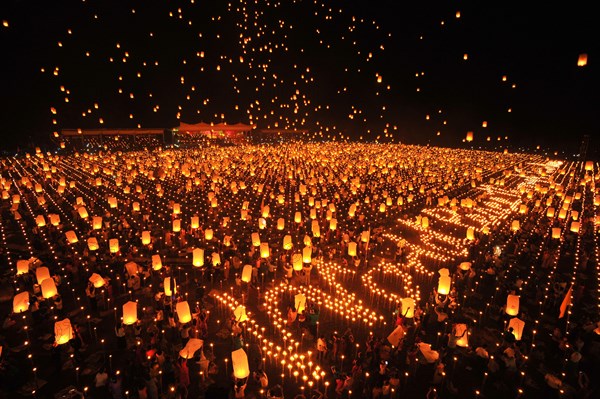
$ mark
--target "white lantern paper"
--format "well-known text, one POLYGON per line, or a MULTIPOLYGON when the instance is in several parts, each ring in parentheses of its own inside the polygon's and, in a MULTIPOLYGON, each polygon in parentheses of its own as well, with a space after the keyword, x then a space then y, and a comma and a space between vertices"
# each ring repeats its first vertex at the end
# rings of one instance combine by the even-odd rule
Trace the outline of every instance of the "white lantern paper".
POLYGON ((190 307, 187 301, 181 301, 176 304, 176 312, 180 323, 184 324, 190 322, 191 320, 191 316, 190 307))
POLYGON ((248 358, 244 350, 240 348, 235 351, 231 353, 232 358, 233 373, 236 379, 244 379, 248 377, 250 373, 248 361, 248 358))
POLYGON ((251 281, 252 273, 252 266, 250 265, 245 265, 243 268, 241 278, 242 281, 248 283, 251 281))
POLYGON ((66 344, 67 343, 74 338, 72 326, 70 320, 67 318, 60 321, 56 321, 54 327, 55 339, 55 343, 58 345, 66 344))
POLYGON ((18 314, 24 312, 28 310, 30 305, 29 296, 29 292, 25 291, 15 295, 13 299, 13 312, 18 314))

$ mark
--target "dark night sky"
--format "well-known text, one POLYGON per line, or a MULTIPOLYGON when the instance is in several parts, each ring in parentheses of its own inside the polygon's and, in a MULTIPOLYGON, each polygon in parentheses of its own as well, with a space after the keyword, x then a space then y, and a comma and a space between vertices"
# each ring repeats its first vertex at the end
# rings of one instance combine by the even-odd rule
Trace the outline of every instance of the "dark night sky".
POLYGON ((338 1, 231 1, 164 1, 29 1, 3 0, 0 5, 0 19, 10 26, 0 26, 2 135, 7 147, 30 140, 41 143, 61 128, 124 127, 172 127, 178 125, 178 111, 182 121, 193 123, 225 120, 230 123, 248 122, 250 114, 259 128, 273 127, 308 128, 313 136, 393 139, 412 143, 460 146, 467 131, 475 131, 475 146, 539 146, 576 152, 583 134, 592 135, 590 150, 598 151, 594 137, 600 133, 597 107, 600 103, 594 14, 584 2, 523 8, 521 2, 470 2, 338 1), (577 67, 578 54, 588 53, 588 66, 577 67))

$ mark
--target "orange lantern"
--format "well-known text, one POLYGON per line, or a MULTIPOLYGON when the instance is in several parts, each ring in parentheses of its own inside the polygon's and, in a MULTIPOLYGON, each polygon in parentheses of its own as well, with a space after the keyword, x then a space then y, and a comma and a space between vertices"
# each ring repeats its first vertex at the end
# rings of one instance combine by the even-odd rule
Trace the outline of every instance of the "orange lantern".
POLYGON ((456 324, 455 326, 454 333, 455 337, 460 338, 456 341, 456 345, 460 347, 464 347, 465 348, 469 346, 468 341, 468 328, 466 324, 456 324))
POLYGON ((281 231, 282 230, 284 230, 285 226, 285 219, 283 218, 279 218, 277 221, 277 229, 281 231))
POLYGON ((174 219, 172 223, 172 231, 177 233, 181 231, 181 220, 177 219, 174 219))
POLYGON ((162 261, 159 254, 154 254, 156 255, 152 255, 152 269, 156 271, 161 269, 162 267, 162 261))
POLYGON ((65 233, 67 240, 70 244, 74 244, 78 242, 78 239, 76 233, 72 230, 70 230, 65 233))
POLYGON ((246 321, 248 318, 245 307, 246 306, 240 305, 235 308, 234 313, 234 314, 236 321, 241 323, 246 321))
POLYGON ((176 289, 176 281, 174 277, 173 279, 170 277, 166 277, 164 280, 164 292, 166 296, 171 296, 175 294, 176 294, 177 290, 176 289))
POLYGON ((588 55, 585 53, 581 53, 578 58, 577 65, 579 67, 583 67, 587 65, 588 59, 588 55))
POLYGON ((214 235, 214 233, 212 229, 206 229, 205 232, 205 240, 210 241, 213 239, 214 235))
POLYGON ((570 231, 574 233, 579 233, 580 227, 580 222, 573 221, 572 223, 571 221, 570 231))
POLYGON ((466 135, 466 141, 468 142, 472 142, 473 140, 473 136, 474 136, 472 131, 468 131, 466 135))
POLYGON ((195 216, 191 217, 191 227, 192 229, 196 229, 199 228, 199 218, 198 216, 195 216))
POLYGON ((141 237, 141 241, 143 245, 149 245, 151 242, 151 236, 150 231, 143 231, 141 237))
POLYGON ((244 350, 240 348, 232 352, 231 357, 232 355, 232 359, 233 373, 236 379, 243 379, 247 378, 250 374, 248 358, 244 350))
POLYGON ((25 274, 29 272, 29 261, 25 260, 18 260, 16 264, 17 270, 17 275, 25 274))
POLYGON ((124 304, 122 308, 123 310, 123 324, 127 325, 131 325, 136 323, 138 319, 137 314, 137 302, 129 301, 128 302, 124 304))
POLYGON ((311 262, 312 252, 312 248, 308 246, 306 246, 303 248, 302 259, 303 263, 310 264, 311 262))
POLYGON ((176 304, 176 312, 180 323, 184 324, 190 322, 191 320, 191 316, 190 307, 187 301, 181 301, 176 304))
POLYGON ((350 242, 348 245, 348 255, 352 257, 356 256, 357 254, 357 243, 353 242, 350 242))
POLYGON ((54 326, 55 338, 55 343, 58 345, 66 344, 72 339, 74 338, 72 326, 70 320, 67 318, 60 321, 56 321, 54 326))
POLYGON ((92 226, 94 230, 98 230, 102 228, 102 217, 100 216, 94 216, 93 219, 92 226))
POLYGON ((53 297, 57 295, 57 289, 53 278, 48 278, 44 280, 41 283, 42 296, 46 299, 52 298, 53 297))
POLYGON ((284 237, 283 244, 283 248, 284 250, 288 250, 292 249, 293 245, 292 243, 292 239, 291 235, 287 235, 285 236, 284 237))
POLYGON ((302 219, 302 217, 301 212, 297 211, 299 212, 295 212, 295 214, 294 219, 295 223, 301 223, 302 219))
POLYGON ((303 260, 302 254, 298 253, 296 253, 292 255, 292 262, 293 270, 296 271, 301 271, 303 268, 302 260, 303 260))
POLYGON ((559 239, 561 236, 561 228, 557 227, 553 227, 555 228, 552 228, 552 238, 557 239, 559 239))
POLYGON ((415 305, 415 301, 413 298, 407 297, 408 298, 403 298, 401 299, 402 311, 403 316, 407 318, 413 318, 414 316, 415 305))
POLYGON ((251 281, 252 273, 252 266, 250 265, 245 265, 242 270, 241 280, 244 282, 248 283, 251 281))
POLYGON ((105 285, 105 280, 98 274, 97 273, 93 273, 90 277, 89 280, 93 285, 96 288, 100 288, 105 285))
POLYGON ((216 252, 213 252, 211 255, 211 257, 212 265, 216 267, 217 266, 221 264, 220 254, 216 252))
POLYGON ((510 315, 511 316, 516 316, 519 312, 519 296, 510 294, 507 296, 506 311, 505 309, 506 314, 510 315))
POLYGON ((38 215, 36 218, 36 225, 39 227, 44 227, 46 226, 46 222, 44 216, 42 215, 38 215))
POLYGON ((13 312, 19 314, 17 313, 22 313, 28 310, 29 308, 30 303, 29 298, 29 292, 25 291, 15 295, 13 299, 13 312))
POLYGON ((78 212, 79 216, 83 219, 87 219, 89 215, 86 208, 83 206, 82 206, 78 208, 78 212))
POLYGON ((521 340, 523 331, 524 330, 525 322, 516 317, 512 318, 511 318, 509 322, 508 327, 513 329, 512 333, 517 341, 521 340))
POLYGON ((267 258, 270 256, 270 252, 268 243, 261 243, 260 248, 260 254, 261 258, 267 258))
POLYGON ((51 278, 49 270, 47 267, 41 266, 43 267, 38 267, 36 270, 36 279, 38 284, 41 284, 44 280, 49 279, 51 278))
POLYGON ((193 266, 197 267, 201 267, 204 266, 204 249, 200 248, 195 248, 193 251, 193 266))
POLYGON ((513 220, 512 224, 511 225, 511 230, 514 232, 518 231, 520 228, 520 224, 519 220, 513 220))
POLYGON ((306 307, 306 297, 304 294, 300 293, 295 295, 294 300, 295 298, 295 308, 299 315, 306 307))
POLYGON ((333 218, 331 219, 330 220, 329 227, 332 231, 336 230, 337 226, 337 219, 333 218))

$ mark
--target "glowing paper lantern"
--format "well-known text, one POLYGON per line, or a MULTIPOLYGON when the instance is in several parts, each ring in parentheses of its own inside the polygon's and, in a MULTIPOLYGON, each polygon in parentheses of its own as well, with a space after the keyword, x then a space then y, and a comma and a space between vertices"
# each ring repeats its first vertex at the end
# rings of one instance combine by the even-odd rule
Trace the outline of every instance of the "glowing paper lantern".
POLYGON ((187 301, 181 301, 176 304, 176 312, 180 323, 184 324, 190 322, 191 320, 191 316, 190 307, 187 301))
POLYGON ((83 219, 87 219, 89 215, 86 208, 82 206, 78 208, 78 212, 79 216, 83 219))
POLYGON ((138 319, 137 314, 137 302, 129 301, 128 302, 124 304, 122 308, 123 310, 123 324, 127 325, 131 325, 137 322, 138 319))
POLYGON ((264 206, 262 212, 262 217, 264 218, 268 218, 270 213, 270 207, 267 205, 268 206, 264 206))
POLYGON ((261 244, 259 233, 256 232, 251 234, 252 245, 256 247, 259 247, 261 244))
POLYGON ((413 298, 407 297, 408 298, 403 298, 401 299, 402 309, 402 313, 404 317, 409 318, 413 318, 414 316, 415 305, 415 301, 413 298))
POLYGON ((295 295, 295 308, 299 315, 306 307, 306 297, 304 294, 300 293, 295 295))
POLYGON ((241 348, 232 352, 231 357, 232 355, 232 359, 233 373, 236 379, 243 379, 248 377, 250 373, 248 361, 248 358, 244 350, 241 348))
POLYGON ((60 321, 56 321, 54 327, 55 339, 55 343, 58 345, 66 344, 67 343, 74 338, 72 326, 70 320, 67 318, 60 321))
POLYGON ((70 230, 65 233, 67 240, 70 244, 74 244, 78 242, 78 239, 76 233, 72 230, 70 230))
POLYGON ((472 131, 468 131, 466 135, 466 141, 468 142, 472 142, 473 140, 473 136, 474 136, 472 131))
POLYGON ((18 260, 16 265, 17 269, 17 270, 16 274, 19 275, 24 274, 29 272, 29 261, 25 260, 18 260))
POLYGON ((421 220, 421 224, 422 228, 426 229, 429 228, 429 221, 428 217, 423 217, 421 220))
POLYGON ((262 230, 266 228, 267 224, 266 219, 265 219, 261 217, 261 218, 258 219, 258 228, 262 230))
POLYGON ((283 241, 283 248, 284 250, 288 250, 292 249, 293 245, 292 243, 292 239, 291 235, 285 235, 283 241))
POLYGON ((245 306, 241 305, 240 305, 235 308, 234 313, 235 318, 237 322, 244 322, 249 319, 248 318, 245 306))
POLYGON ((354 217, 356 212, 356 204, 351 204, 349 208, 348 215, 350 217, 354 217))
POLYGON ((505 309, 506 314, 510 315, 511 316, 516 316, 519 312, 519 296, 510 294, 507 296, 506 311, 505 309))
POLYGON ((150 231, 143 231, 141 237, 141 241, 143 245, 149 245, 151 242, 151 238, 150 231))
POLYGON ((294 219, 295 223, 301 223, 302 219, 302 217, 301 212, 295 212, 295 214, 294 219))
POLYGON ((585 53, 583 53, 579 55, 577 63, 577 66, 582 67, 586 66, 588 61, 588 55, 585 53))
POLYGON ((365 243, 369 242, 370 238, 370 231, 368 230, 366 230, 361 233, 361 240, 364 244, 365 243))
POLYGON ((49 216, 50 220, 50 224, 54 226, 58 226, 60 223, 60 216, 57 214, 50 214, 49 216))
POLYGON ((455 327, 455 331, 454 333, 455 337, 461 337, 456 341, 456 345, 460 347, 464 347, 465 348, 469 346, 468 341, 468 328, 466 324, 456 324, 455 327))
POLYGON ((313 237, 317 238, 320 237, 320 228, 318 222, 318 220, 313 220, 311 226, 311 230, 313 234, 313 237))
POLYGON ((284 230, 285 226, 285 219, 283 218, 279 218, 277 221, 277 229, 281 231, 282 230, 284 230))
POLYGON ((555 214, 555 209, 553 207, 549 207, 547 210, 546 215, 549 218, 554 218, 555 214))
POLYGON ((210 241, 213 239, 214 235, 214 233, 212 229, 206 229, 205 232, 205 240, 210 241))
POLYGON ((557 239, 559 239, 561 236, 561 228, 557 227, 553 227, 555 228, 552 228, 552 238, 557 239))
POLYGON ((87 244, 90 251, 95 251, 99 249, 99 244, 96 238, 95 237, 91 237, 87 239, 87 244))
POLYGON ((333 218, 331 219, 330 220, 329 227, 332 231, 336 230, 337 226, 337 219, 333 218))
POLYGON ((594 167, 594 165, 593 161, 586 161, 584 167, 586 171, 593 171, 594 167))
POLYGON ((203 340, 195 338, 190 338, 183 349, 181 349, 179 353, 180 357, 181 357, 185 359, 189 359, 193 358, 195 354, 203 345, 203 340))
POLYGON ((93 217, 92 226, 94 230, 98 230, 102 228, 102 217, 100 216, 95 216, 93 217))
POLYGON ((357 243, 353 242, 350 242, 348 245, 348 255, 353 257, 357 255, 357 243))
POLYGON ((110 239, 109 242, 109 249, 111 253, 118 253, 119 251, 119 243, 118 239, 114 238, 116 239, 110 239))
POLYGON ((113 209, 116 208, 117 208, 117 199, 114 197, 108 197, 109 207, 113 209))
POLYGON ((90 277, 89 280, 93 285, 96 288, 100 288, 105 285, 105 280, 98 274, 97 273, 93 273, 90 277))
POLYGON ((449 293, 451 284, 451 279, 450 277, 446 275, 447 276, 440 276, 438 284, 438 293, 442 295, 446 295, 449 293))
POLYGON ((571 212, 571 216, 573 221, 577 221, 579 217, 579 212, 574 210, 572 211, 571 212))
POLYGON ((312 252, 312 248, 308 246, 306 246, 303 248, 302 257, 303 263, 309 264, 310 262, 311 264, 312 252))
POLYGON ((217 266, 221 264, 220 254, 216 252, 213 252, 211 255, 211 259, 212 265, 216 267, 217 266))
POLYGON ((25 291, 15 295, 13 299, 13 312, 18 314, 27 311, 29 308, 30 303, 29 298, 29 292, 25 291))
POLYGON ((164 280, 164 292, 166 296, 171 296, 177 293, 176 285, 176 281, 175 278, 167 277, 164 280))
POLYGON ((49 279, 51 278, 49 270, 47 267, 38 267, 36 270, 36 279, 38 284, 41 284, 44 280, 49 279))
POLYGON ((161 269, 162 267, 162 261, 159 254, 154 254, 156 255, 152 255, 152 269, 156 271, 161 269))
POLYGON ((136 263, 131 261, 131 262, 126 263, 125 266, 127 273, 129 276, 133 276, 138 274, 139 265, 136 263))
POLYGON ((561 219, 565 219, 567 215, 567 210, 565 209, 561 209, 559 212, 558 218, 561 219))
POLYGON ((176 203, 174 204, 173 205, 173 214, 177 215, 181 213, 181 209, 180 204, 176 203))
POLYGON ((250 265, 245 265, 242 270, 241 280, 244 282, 248 283, 251 281, 252 273, 252 266, 250 265))
POLYGON ((174 219, 172 223, 172 231, 177 233, 181 231, 181 220, 177 219, 174 219))
POLYGON ((41 286, 42 296, 46 299, 52 298, 53 297, 57 295, 57 289, 53 278, 47 278, 41 282, 41 286))
POLYGON ((140 207, 140 203, 138 202, 134 202, 132 205, 132 210, 135 212, 139 212, 141 208, 140 207))
POLYGON ((521 214, 525 214, 527 211, 527 206, 525 204, 521 204, 519 208, 519 213, 521 214))
POLYGON ((204 266, 204 249, 200 248, 195 248, 193 251, 193 266, 197 267, 201 267, 204 266))
POLYGON ((199 228, 199 218, 198 216, 195 216, 191 217, 191 227, 192 229, 196 229, 199 228))
POLYGON ((260 254, 261 258, 267 258, 270 256, 270 252, 268 243, 261 243, 260 248, 260 254))
POLYGON ((512 334, 514 335, 516 340, 521 340, 523 331, 524 330, 525 322, 516 317, 510 319, 508 326, 513 328, 512 334))
POLYGON ((296 271, 301 271, 303 267, 302 258, 302 254, 298 253, 296 253, 292 255, 292 262, 293 270, 296 271))
POLYGON ((459 266, 459 269, 465 271, 469 270, 471 267, 471 262, 461 262, 459 266))
POLYGON ((520 224, 519 220, 513 220, 511 226, 511 230, 514 232, 518 231, 520 228, 520 224))
POLYGON ((573 221, 572 223, 571 221, 570 231, 575 233, 579 233, 580 227, 580 222, 577 222, 573 221))
POLYGON ((44 227, 46 226, 46 222, 44 216, 42 215, 38 215, 36 218, 36 225, 39 227, 44 227))

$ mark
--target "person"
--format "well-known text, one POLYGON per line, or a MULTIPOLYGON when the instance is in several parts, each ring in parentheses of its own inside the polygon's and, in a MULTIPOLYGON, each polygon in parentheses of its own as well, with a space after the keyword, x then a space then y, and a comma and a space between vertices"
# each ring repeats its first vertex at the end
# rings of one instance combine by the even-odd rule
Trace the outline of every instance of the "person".
POLYGON ((104 366, 99 369, 95 376, 95 388, 98 390, 104 390, 108 382, 108 374, 106 370, 104 366))
POLYGON ((266 389, 267 388, 269 383, 268 378, 266 374, 262 368, 260 368, 253 373, 254 380, 259 384, 262 389, 266 389))
POLYGON ((97 305, 96 290, 94 286, 91 282, 88 282, 88 284, 86 290, 86 295, 88 298, 90 302, 90 308, 92 312, 96 313, 98 309, 97 305))
POLYGON ((237 399, 241 399, 245 398, 246 380, 244 379, 237 379, 234 386, 234 398, 237 399))
POLYGON ((327 352, 327 344, 325 339, 325 335, 321 334, 319 338, 317 340, 317 361, 321 362, 325 359, 327 352))
POLYGON ((121 321, 115 328, 115 333, 117 337, 117 345, 118 349, 122 350, 126 349, 127 345, 125 329, 123 324, 121 321))

